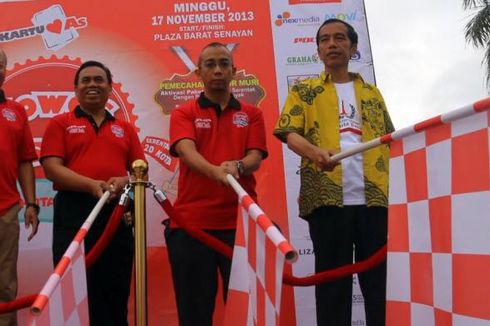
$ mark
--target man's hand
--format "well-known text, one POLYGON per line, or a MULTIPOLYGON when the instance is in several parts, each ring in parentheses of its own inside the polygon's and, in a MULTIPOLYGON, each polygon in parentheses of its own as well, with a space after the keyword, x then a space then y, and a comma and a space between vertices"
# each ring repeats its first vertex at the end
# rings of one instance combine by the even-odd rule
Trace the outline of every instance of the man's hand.
POLYGON ((225 161, 221 163, 220 167, 224 168, 225 171, 229 174, 230 174, 237 179, 239 178, 239 173, 238 168, 237 161, 225 161))
POLYGON ((105 185, 104 191, 110 191, 111 194, 109 198, 109 201, 113 199, 121 194, 124 188, 129 182, 129 177, 127 176, 123 176, 125 177, 113 177, 108 180, 105 185))
POLYGON ((209 177, 217 182, 222 185, 228 186, 230 184, 229 183, 226 177, 230 172, 228 172, 227 168, 226 168, 222 166, 213 166, 210 173, 209 177))
POLYGON ((24 215, 25 223, 25 227, 27 230, 30 226, 32 227, 31 232, 28 237, 28 241, 29 241, 37 234, 39 222, 38 215, 36 209, 33 207, 26 207, 24 215))
POLYGON ((108 189, 109 187, 109 185, 105 182, 101 180, 92 180, 90 183, 88 192, 92 195, 97 198, 101 198, 104 192, 104 189, 108 189))
POLYGON ((331 171, 340 163, 331 161, 330 156, 334 155, 337 152, 334 150, 326 150, 318 147, 314 147, 316 148, 312 151, 312 155, 310 156, 310 160, 322 171, 331 171))

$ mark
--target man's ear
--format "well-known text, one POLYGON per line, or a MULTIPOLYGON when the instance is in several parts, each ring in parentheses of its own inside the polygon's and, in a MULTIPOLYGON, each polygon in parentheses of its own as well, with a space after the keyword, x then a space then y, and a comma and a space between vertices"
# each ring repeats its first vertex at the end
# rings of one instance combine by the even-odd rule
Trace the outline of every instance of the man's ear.
POLYGON ((235 66, 232 66, 232 72, 233 76, 235 76, 237 69, 235 66))
POLYGON ((357 44, 353 44, 355 45, 352 45, 350 52, 351 59, 356 53, 357 49, 357 44))
POLYGON ((194 74, 198 77, 200 77, 200 68, 198 67, 196 67, 194 71, 194 74))

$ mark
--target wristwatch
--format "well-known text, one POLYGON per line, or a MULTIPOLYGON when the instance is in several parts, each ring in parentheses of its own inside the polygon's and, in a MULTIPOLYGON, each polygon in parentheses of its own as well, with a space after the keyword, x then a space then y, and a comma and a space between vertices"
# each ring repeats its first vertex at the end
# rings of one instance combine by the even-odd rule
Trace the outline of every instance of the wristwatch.
POLYGON ((238 173, 239 175, 243 175, 244 173, 244 166, 243 161, 239 160, 236 161, 236 162, 238 173))
POLYGON ((40 206, 38 204, 34 203, 26 203, 26 209, 30 207, 34 208, 35 211, 37 215, 39 214, 40 210, 40 206))

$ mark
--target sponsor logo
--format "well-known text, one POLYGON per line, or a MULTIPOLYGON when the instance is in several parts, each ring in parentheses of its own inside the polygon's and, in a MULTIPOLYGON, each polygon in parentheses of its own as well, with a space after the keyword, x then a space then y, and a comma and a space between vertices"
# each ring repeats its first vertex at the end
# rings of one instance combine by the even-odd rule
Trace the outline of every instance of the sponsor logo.
POLYGON ((248 115, 244 112, 238 112, 233 115, 233 124, 240 128, 242 128, 248 126, 249 122, 248 115))
POLYGON ((14 122, 17 120, 15 112, 13 110, 6 108, 2 110, 2 115, 7 121, 14 122))
POLYGON ((354 10, 356 11, 345 13, 346 12, 336 13, 326 13, 324 17, 324 20, 333 19, 337 19, 342 20, 348 22, 360 21, 363 17, 359 14, 357 10, 354 10))
POLYGON ((302 81, 311 78, 316 78, 320 76, 317 74, 306 74, 304 75, 295 75, 287 76, 287 82, 288 88, 289 88, 302 81))
POLYGON ((320 62, 319 57, 317 53, 312 54, 314 55, 295 56, 291 56, 287 57, 286 61, 287 61, 286 65, 305 65, 316 64, 320 62))
POLYGON ((360 304, 364 303, 364 299, 362 295, 363 294, 353 294, 352 297, 352 303, 355 304, 360 304))
MULTIPOLYGON (((8 71, 4 86, 5 92, 25 108, 33 136, 34 142, 39 155, 40 146, 45 129, 51 118, 59 114, 72 111, 78 103, 73 90, 73 77, 77 69, 82 63, 80 59, 71 59, 67 57, 60 58, 54 55, 49 58, 40 57, 34 60, 28 60, 24 63, 16 63, 12 69, 8 71)), ((128 94, 122 91, 122 84, 113 81, 113 91, 106 105, 106 109, 117 118, 134 124, 137 118, 133 114, 134 105, 128 101, 128 94)), ((44 178, 44 174, 38 162, 35 162, 36 178, 44 178)))
POLYGON ((79 37, 78 29, 86 28, 88 26, 87 17, 66 16, 66 15, 61 5, 57 4, 33 14, 31 21, 33 25, 6 31, 0 31, 0 43, 20 40, 37 36, 41 36, 47 49, 53 51, 59 50, 79 37))
POLYGON ((293 43, 297 44, 301 44, 316 43, 316 38, 314 37, 295 37, 293 43))
POLYGON ((298 254, 301 255, 314 255, 314 252, 313 248, 301 248, 303 249, 298 249, 298 254))
POLYGON ((354 54, 351 58, 352 61, 357 61, 361 59, 361 52, 358 50, 356 50, 356 52, 354 54))
POLYGON ((201 129, 210 129, 211 127, 211 119, 204 119, 198 118, 194 121, 196 128, 201 129))
POLYGON ((320 17, 316 16, 304 16, 292 17, 290 12, 286 11, 284 11, 284 12, 276 16, 275 20, 274 21, 276 26, 289 25, 303 26, 310 25, 319 25, 320 23, 320 17))
POLYGON ((71 125, 66 128, 66 129, 69 134, 82 134, 86 132, 86 126, 84 125, 71 125))
POLYGON ((117 125, 112 125, 111 128, 112 133, 118 138, 123 138, 124 136, 124 130, 121 126, 117 125))

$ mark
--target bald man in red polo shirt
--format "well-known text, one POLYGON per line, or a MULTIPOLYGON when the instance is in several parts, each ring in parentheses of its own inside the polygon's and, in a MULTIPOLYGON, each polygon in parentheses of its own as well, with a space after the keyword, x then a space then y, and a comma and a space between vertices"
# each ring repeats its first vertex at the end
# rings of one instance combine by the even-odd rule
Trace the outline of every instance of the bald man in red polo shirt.
MULTIPOLYGON (((24 216, 26 227, 33 226, 28 240, 32 239, 37 232, 39 221, 38 217, 39 207, 36 203, 35 184, 35 179, 32 161, 37 159, 33 141, 25 110, 20 104, 6 98, 2 88, 6 73, 7 58, 5 53, 0 48, 0 174, 0 303, 14 300, 17 294, 17 262, 19 246, 19 228, 18 213, 20 209, 20 196, 18 192, 16 182, 19 181, 26 205, 24 216)), ((0 314, 0 325, 17 325, 16 312, 0 314)))
MULTIPOLYGON (((204 91, 197 100, 185 104, 172 112, 170 124, 171 154, 179 157, 181 163, 178 187, 178 197, 174 206, 188 225, 202 229, 230 246, 234 244, 237 215, 237 195, 227 182, 226 175, 232 173, 251 196, 256 197, 254 172, 258 169, 262 160, 267 157, 264 122, 262 112, 257 108, 236 99, 231 92, 230 83, 236 71, 230 51, 222 43, 211 43, 202 50, 196 71, 204 85, 204 91)), ((180 326, 201 326, 212 325, 215 298, 217 291, 218 269, 222 277, 225 301, 229 280, 231 261, 188 235, 172 222, 166 230, 165 235, 172 271, 180 326)))
MULTIPOLYGON (((41 152, 41 161, 46 175, 53 183, 54 189, 58 191, 55 197, 53 223, 53 260, 56 265, 104 191, 109 190, 115 195, 120 193, 129 180, 128 171, 132 162, 138 159, 144 159, 144 153, 134 128, 127 122, 118 120, 104 108, 112 90, 112 78, 109 69, 98 61, 87 61, 80 66, 75 75, 75 93, 80 105, 73 111, 56 116, 50 122, 44 134, 41 152)), ((133 258, 133 240, 131 227, 121 222, 112 240, 98 259, 87 271, 90 325, 127 325, 127 305, 130 287, 133 258)), ((89 252, 103 232, 117 201, 112 201, 103 207, 85 238, 85 251, 89 252)))

